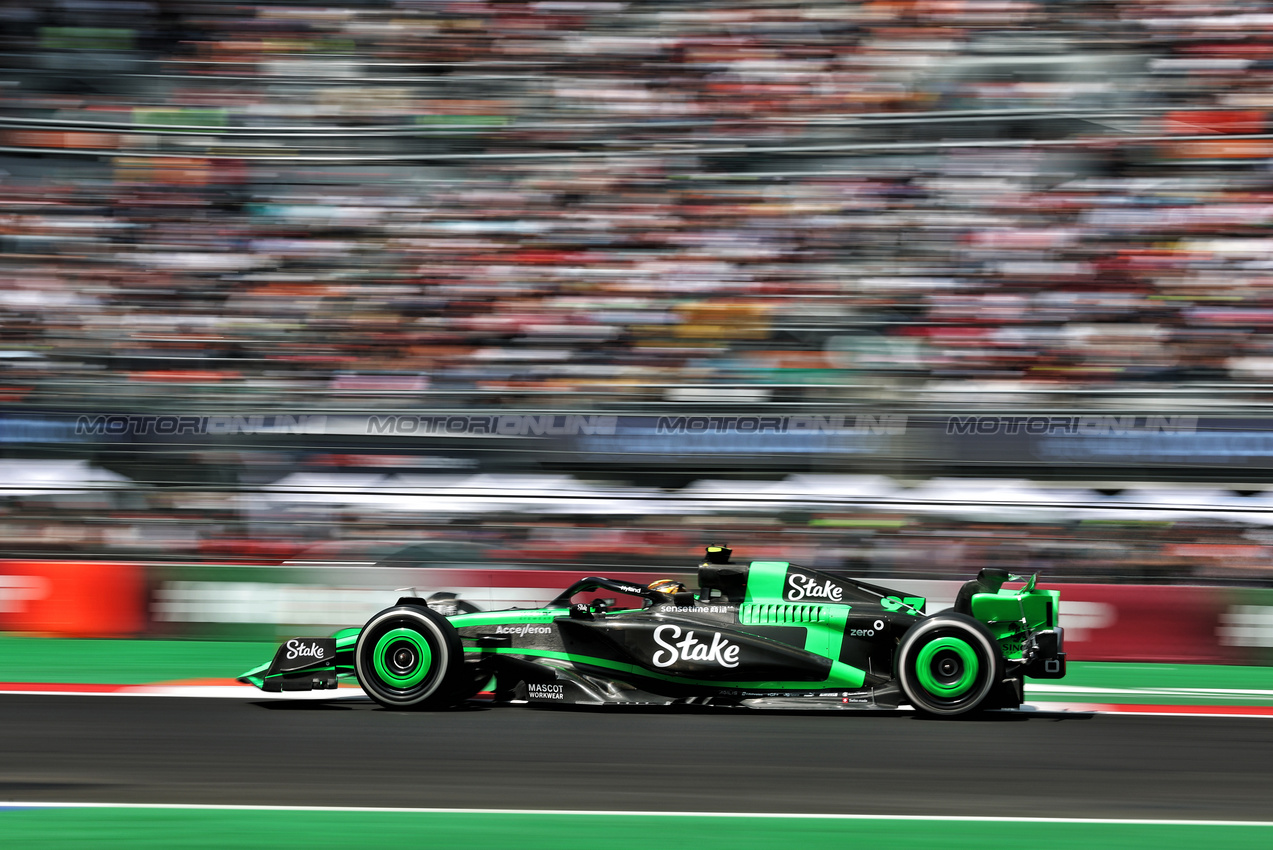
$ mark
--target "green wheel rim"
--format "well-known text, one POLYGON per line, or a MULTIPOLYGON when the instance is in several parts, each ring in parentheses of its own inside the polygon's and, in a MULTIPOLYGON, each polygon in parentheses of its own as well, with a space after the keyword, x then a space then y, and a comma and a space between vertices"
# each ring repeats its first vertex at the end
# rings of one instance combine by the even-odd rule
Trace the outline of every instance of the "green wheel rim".
POLYGON ((957 698, 967 693, 975 682, 980 667, 975 650, 964 640, 954 637, 944 637, 930 642, 922 647, 916 657, 916 667, 919 684, 928 692, 943 698, 957 698))
POLYGON ((431 668, 432 654, 428 644, 418 632, 408 628, 396 628, 379 637, 373 651, 373 662, 376 673, 384 682, 401 689, 413 687, 425 679, 431 668))

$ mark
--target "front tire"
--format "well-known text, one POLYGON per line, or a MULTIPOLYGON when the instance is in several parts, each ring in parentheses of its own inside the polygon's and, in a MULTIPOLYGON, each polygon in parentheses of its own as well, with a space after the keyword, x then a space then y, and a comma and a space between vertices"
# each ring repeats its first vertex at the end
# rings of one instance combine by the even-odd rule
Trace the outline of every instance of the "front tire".
POLYGON ((941 613, 919 621, 901 639, 896 658, 897 674, 902 690, 911 704, 922 713, 937 716, 955 716, 983 709, 1003 676, 1003 659, 994 640, 984 625, 969 616, 955 613, 941 613))
POLYGON ((360 632, 355 649, 355 670, 360 685, 373 700, 388 708, 446 708, 471 695, 464 693, 463 648, 456 629, 441 615, 427 608, 401 605, 380 612, 371 618, 360 632))

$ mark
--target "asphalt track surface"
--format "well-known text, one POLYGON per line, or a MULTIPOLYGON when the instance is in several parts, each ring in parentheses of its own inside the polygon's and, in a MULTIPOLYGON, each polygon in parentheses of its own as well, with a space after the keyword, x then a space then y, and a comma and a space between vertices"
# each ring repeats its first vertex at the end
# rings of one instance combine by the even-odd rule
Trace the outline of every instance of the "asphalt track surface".
POLYGON ((710 710, 482 708, 423 713, 388 711, 360 699, 330 703, 213 699, 0 695, 0 802, 38 801, 386 807, 430 807, 950 815, 1257 820, 1273 815, 1273 718, 1150 717, 1054 713, 993 713, 977 720, 927 720, 906 712, 770 712, 710 710))

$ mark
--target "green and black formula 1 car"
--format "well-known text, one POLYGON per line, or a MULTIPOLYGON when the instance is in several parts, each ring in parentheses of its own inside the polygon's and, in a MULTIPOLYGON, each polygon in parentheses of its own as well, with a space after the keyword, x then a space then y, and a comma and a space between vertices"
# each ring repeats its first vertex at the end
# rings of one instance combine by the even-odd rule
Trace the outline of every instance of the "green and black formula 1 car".
POLYGON ((244 674, 239 680, 273 692, 335 688, 340 676, 354 676, 370 698, 389 708, 443 708, 463 702, 488 685, 497 703, 666 705, 691 703, 769 708, 894 708, 906 703, 929 715, 960 715, 984 709, 1018 707, 1023 700, 1023 677, 1057 679, 1066 672, 1057 591, 1038 589, 1032 576, 1021 589, 1001 589, 1005 582, 1021 579, 1000 570, 985 570, 962 587, 951 609, 927 616, 924 599, 786 562, 731 563, 729 548, 715 546, 698 569, 697 592, 669 579, 647 586, 599 577, 578 580, 543 608, 469 612, 445 617, 421 598, 407 597, 373 616, 361 629, 346 629, 326 639, 296 638, 283 644, 272 661, 244 674), (616 608, 614 599, 574 600, 597 592, 634 598, 634 607, 616 608))

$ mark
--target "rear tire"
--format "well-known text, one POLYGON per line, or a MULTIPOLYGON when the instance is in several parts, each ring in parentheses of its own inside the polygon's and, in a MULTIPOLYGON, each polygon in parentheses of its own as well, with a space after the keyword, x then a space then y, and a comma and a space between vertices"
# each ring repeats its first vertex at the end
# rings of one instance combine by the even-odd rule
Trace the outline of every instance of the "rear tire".
POLYGON ((355 670, 359 683, 369 696, 381 705, 392 708, 446 708, 467 698, 462 644, 454 627, 440 614, 427 608, 408 605, 400 605, 380 612, 371 618, 360 632, 355 649, 355 670))
POLYGON ((1003 660, 995 641, 983 624, 968 616, 946 611, 921 620, 902 636, 896 656, 897 677, 907 700, 922 713, 937 716, 956 716, 984 709, 1003 676, 1003 660))

